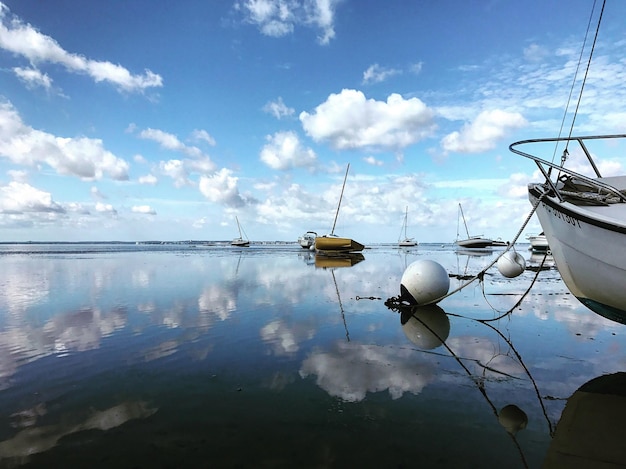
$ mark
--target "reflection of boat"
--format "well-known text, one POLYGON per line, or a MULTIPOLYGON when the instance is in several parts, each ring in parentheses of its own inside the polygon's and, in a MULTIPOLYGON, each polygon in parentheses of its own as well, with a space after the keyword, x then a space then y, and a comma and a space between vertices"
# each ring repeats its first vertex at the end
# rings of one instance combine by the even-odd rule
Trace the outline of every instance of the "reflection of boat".
POLYGON ((364 260, 363 254, 359 253, 343 253, 331 255, 325 255, 319 252, 315 256, 315 266, 318 268, 328 268, 347 267, 351 267, 364 260))
POLYGON ((495 252, 489 247, 485 248, 457 248, 456 253, 458 255, 463 255, 471 257, 477 257, 490 256, 495 252))
POLYGON ((471 249, 480 248, 484 248, 490 246, 492 246, 493 242, 491 239, 485 238, 481 236, 470 236, 462 208, 459 202, 459 214, 463 221, 467 237, 466 239, 458 239, 459 235, 458 229, 459 225, 459 218, 457 218, 457 239, 455 242, 456 245, 462 248, 467 248, 471 249))
POLYGON ((546 237, 544 231, 538 235, 531 234, 531 235, 526 236, 531 246, 531 250, 537 252, 544 252, 549 250, 549 245, 546 237))
POLYGON ((307 231, 307 232, 298 238, 298 242, 302 248, 306 249, 310 249, 311 247, 315 245, 315 239, 317 235, 317 233, 312 231, 307 231))
POLYGON ((621 372, 598 377, 582 385, 568 400, 556 428, 554 437, 550 445, 542 467, 547 469, 558 468, 613 468, 626 466, 626 447, 623 440, 623 423, 626 419, 626 373, 621 372))
POLYGON ((249 246, 249 241, 247 238, 243 238, 242 234, 242 230, 240 224, 238 220, 238 217, 236 217, 237 224, 239 233, 239 237, 234 239, 231 243, 231 245, 236 246, 242 247, 249 246))
MULTIPOLYGON (((612 135, 576 136, 526 140, 513 143, 509 148, 512 152, 533 160, 545 178, 544 182, 535 182, 528 185, 529 200, 534 206, 559 272, 569 290, 586 306, 600 315, 622 323, 626 323, 626 290, 623 285, 626 274, 626 217, 626 175, 607 177, 602 177, 595 156, 600 152, 615 151, 625 142, 626 134, 612 135), (576 162, 577 171, 564 167, 571 153, 580 157, 585 163, 576 162), (563 151, 560 164, 550 162, 557 149, 563 151)), ((590 53, 588 67, 592 58, 590 53)))
POLYGON ((348 163, 339 200, 332 229, 330 234, 315 238, 315 249, 318 251, 335 251, 352 252, 364 250, 364 245, 349 238, 339 237, 334 234, 334 230, 336 225, 338 215, 350 165, 348 163))
MULTIPOLYGON (((418 243, 413 239, 415 238, 409 238, 407 234, 408 209, 408 207, 407 206, 405 213, 404 221, 403 224, 403 228, 404 236, 399 239, 399 246, 403 247, 407 247, 416 246, 418 243)), ((402 231, 401 234, 402 236, 402 231)))

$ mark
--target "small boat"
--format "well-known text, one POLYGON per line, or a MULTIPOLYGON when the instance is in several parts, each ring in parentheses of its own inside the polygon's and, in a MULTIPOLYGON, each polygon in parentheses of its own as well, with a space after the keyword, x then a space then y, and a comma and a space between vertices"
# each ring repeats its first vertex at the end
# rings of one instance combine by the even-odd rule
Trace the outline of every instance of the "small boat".
POLYGON ((544 231, 538 235, 532 234, 528 235, 527 238, 531 246, 531 250, 535 252, 545 252, 549 250, 549 245, 546 237, 544 231))
POLYGON ((298 242, 301 247, 305 249, 310 249, 311 247, 315 245, 315 238, 317 237, 317 233, 312 231, 307 231, 307 232, 298 238, 298 242))
MULTIPOLYGON (((508 146, 512 152, 530 159, 534 162, 544 177, 544 182, 531 182, 528 186, 528 196, 542 227, 557 268, 564 282, 572 294, 587 307, 598 314, 614 321, 626 324, 626 289, 623 282, 626 277, 626 184, 626 174, 604 178, 600 172, 599 155, 618 152, 621 157, 626 143, 626 134, 574 136, 570 129, 569 136, 518 141, 508 146), (572 154, 586 160, 586 164, 575 162, 576 171, 568 167, 568 159, 572 154), (560 162, 552 162, 557 150, 561 153, 560 162)), ((584 86, 583 79, 579 96, 580 100, 584 86)), ((592 47, 587 68, 591 65, 592 47)))
POLYGON ((348 163, 345 175, 337 209, 335 215, 333 226, 330 235, 316 236, 315 241, 315 247, 316 251, 349 252, 355 252, 364 250, 364 245, 349 238, 342 237, 338 237, 334 232, 346 182, 350 165, 348 163))
POLYGON ((231 244, 232 246, 245 247, 249 246, 250 243, 248 239, 243 237, 242 234, 242 230, 240 224, 238 220, 238 217, 236 217, 237 224, 239 233, 239 237, 232 240, 231 244))
MULTIPOLYGON (((398 243, 400 247, 406 247, 417 246, 418 244, 414 239, 407 236, 407 229, 408 211, 408 207, 406 207, 404 220, 402 228, 404 235, 405 236, 400 238, 398 243)), ((401 233, 402 235, 402 230, 401 233)))
POLYGON ((483 249, 489 247, 493 245, 493 240, 486 238, 482 237, 482 235, 474 236, 470 236, 469 233, 463 211, 460 202, 459 204, 459 214, 463 221, 463 222, 467 236, 467 238, 463 239, 459 239, 459 218, 457 218, 457 239, 455 242, 456 246, 466 249, 483 249))

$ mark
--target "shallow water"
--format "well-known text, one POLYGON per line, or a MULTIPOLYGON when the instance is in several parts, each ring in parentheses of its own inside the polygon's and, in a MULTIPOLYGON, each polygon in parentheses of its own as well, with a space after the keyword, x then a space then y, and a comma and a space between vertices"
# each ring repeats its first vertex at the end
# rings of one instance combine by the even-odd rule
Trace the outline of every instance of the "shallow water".
POLYGON ((549 261, 539 270, 543 258, 521 249, 529 268, 519 278, 507 279, 492 266, 482 278, 412 317, 386 307, 384 301, 399 294, 400 279, 408 264, 419 259, 436 260, 451 276, 451 291, 492 263, 500 251, 458 254, 452 246, 424 245, 404 251, 388 245, 364 250, 362 260, 327 262, 293 244, 257 245, 241 249, 226 245, 72 245, 0 245, 0 467, 270 467, 541 467, 567 398, 587 380, 625 369, 625 326, 606 320, 583 307, 567 290, 549 261), (528 421, 512 422, 502 421, 508 409, 522 410, 528 421))

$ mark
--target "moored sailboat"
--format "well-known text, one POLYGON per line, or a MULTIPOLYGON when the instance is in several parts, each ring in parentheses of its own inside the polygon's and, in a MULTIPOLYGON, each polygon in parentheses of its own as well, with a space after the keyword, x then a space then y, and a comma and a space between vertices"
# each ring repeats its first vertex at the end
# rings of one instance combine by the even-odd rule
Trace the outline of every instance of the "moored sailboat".
POLYGON ((417 246, 418 243, 416 242, 414 238, 412 238, 408 237, 407 232, 408 210, 408 206, 407 206, 405 211, 405 215, 403 224, 403 228, 404 236, 400 238, 398 243, 400 247, 408 247, 417 246))
POLYGON ((463 239, 459 239, 459 220, 457 217, 457 238, 455 244, 459 247, 466 249, 483 249, 489 247, 493 245, 493 240, 485 238, 481 235, 470 236, 469 232, 462 208, 460 202, 458 206, 459 210, 459 214, 463 221, 463 222, 467 236, 467 238, 463 239))
POLYGON ((231 245, 241 247, 245 247, 249 246, 250 243, 248 239, 243 237, 242 234, 242 230, 240 224, 238 220, 238 217, 236 217, 237 224, 239 233, 239 237, 232 240, 231 245))
POLYGON ((315 247, 316 251, 325 253, 348 252, 356 252, 364 250, 364 245, 350 238, 340 237, 334 234, 334 232, 344 191, 350 165, 348 163, 345 175, 337 209, 336 211, 331 233, 327 235, 319 236, 315 237, 315 247))

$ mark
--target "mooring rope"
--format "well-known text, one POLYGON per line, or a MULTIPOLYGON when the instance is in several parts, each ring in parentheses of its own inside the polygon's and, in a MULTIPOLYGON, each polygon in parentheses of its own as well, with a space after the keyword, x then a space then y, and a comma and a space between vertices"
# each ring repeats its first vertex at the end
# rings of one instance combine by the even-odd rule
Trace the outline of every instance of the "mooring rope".
MULTIPOLYGON (((465 288, 477 280, 482 281, 486 272, 497 263, 498 260, 507 252, 512 249, 524 230, 546 193, 544 191, 533 205, 531 210, 526 219, 518 231, 512 242, 508 243, 506 249, 492 262, 478 273, 460 285, 455 289, 440 297, 425 303, 416 305, 419 306, 425 306, 438 303, 444 299, 449 297, 465 288)), ((385 301, 385 305, 390 309, 397 310, 407 306, 407 303, 399 296, 390 298, 385 301)), ((522 299, 528 294, 537 277, 537 275, 526 292, 522 295, 522 299)), ((515 306, 516 307, 521 303, 521 299, 515 306)), ((483 285, 483 295, 485 294, 483 285)), ((505 315, 510 313, 510 311, 505 314, 505 315)), ((540 270, 536 273, 538 274, 540 270)))

